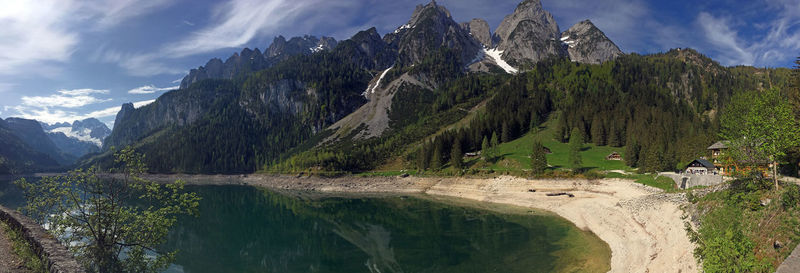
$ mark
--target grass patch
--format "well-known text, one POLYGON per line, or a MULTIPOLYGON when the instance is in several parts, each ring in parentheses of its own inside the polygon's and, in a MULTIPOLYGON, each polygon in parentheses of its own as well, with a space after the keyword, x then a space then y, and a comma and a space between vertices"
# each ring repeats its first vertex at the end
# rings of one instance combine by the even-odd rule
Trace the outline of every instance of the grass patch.
MULTIPOLYGON (((551 150, 552 154, 547 154, 547 160, 552 169, 560 169, 567 168, 569 156, 569 144, 556 141, 553 137, 555 129, 555 115, 551 115, 551 119, 541 125, 536 132, 531 132, 515 140, 498 145, 494 154, 495 158, 491 160, 492 164, 488 168, 495 170, 510 170, 509 166, 517 167, 524 169, 530 169, 531 163, 530 155, 533 145, 534 140, 540 141, 543 145, 551 150), (510 164, 503 159, 513 160, 520 164, 510 164)), ((624 161, 606 160, 606 157, 613 152, 619 152, 624 158, 625 147, 597 146, 587 142, 581 152, 584 170, 596 170, 600 171, 617 170, 632 171, 633 169, 625 164, 624 161)), ((467 164, 476 164, 478 159, 474 159, 467 164)))
POLYGON ((28 242, 27 242, 19 231, 13 229, 4 222, 0 221, 0 226, 12 244, 14 254, 22 259, 24 267, 28 269, 30 272, 41 273, 47 272, 45 265, 39 257, 35 253, 28 242))

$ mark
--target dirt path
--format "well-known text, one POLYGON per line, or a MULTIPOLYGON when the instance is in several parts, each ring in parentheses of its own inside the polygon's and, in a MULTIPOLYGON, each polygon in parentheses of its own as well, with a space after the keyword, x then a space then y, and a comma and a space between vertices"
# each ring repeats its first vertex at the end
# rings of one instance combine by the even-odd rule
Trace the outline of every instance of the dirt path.
POLYGON ((0 273, 23 272, 28 272, 25 268, 24 270, 23 261, 12 251, 12 243, 8 238, 5 232, 4 228, 0 227, 0 273))

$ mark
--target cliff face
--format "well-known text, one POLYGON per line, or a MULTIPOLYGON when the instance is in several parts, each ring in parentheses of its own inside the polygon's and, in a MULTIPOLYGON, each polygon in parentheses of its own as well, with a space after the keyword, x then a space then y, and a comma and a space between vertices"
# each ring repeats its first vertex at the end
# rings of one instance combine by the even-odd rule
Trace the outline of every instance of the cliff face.
POLYGON ((623 54, 621 50, 599 29, 589 20, 585 20, 576 24, 564 32, 560 39, 565 45, 568 51, 570 59, 573 61, 582 63, 597 64, 614 59, 623 54))
POLYGON ((513 13, 505 17, 495 32, 493 37, 498 50, 503 52, 502 58, 514 66, 528 62, 537 62, 551 56, 568 56, 567 52, 563 47, 560 41, 561 35, 558 25, 552 15, 543 8, 539 0, 526 0, 518 5, 513 13))
POLYGON ((468 22, 461 23, 461 27, 471 35, 485 47, 488 48, 492 48, 493 46, 492 38, 489 25, 485 20, 476 18, 468 22))

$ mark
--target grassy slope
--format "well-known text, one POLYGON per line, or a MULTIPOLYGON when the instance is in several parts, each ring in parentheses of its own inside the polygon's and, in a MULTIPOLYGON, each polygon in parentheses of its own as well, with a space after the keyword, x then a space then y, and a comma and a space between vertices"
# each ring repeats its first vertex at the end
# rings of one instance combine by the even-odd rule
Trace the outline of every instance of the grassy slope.
MULTIPOLYGON (((568 156, 569 150, 568 143, 563 143, 556 141, 553 137, 555 129, 555 119, 553 118, 541 125, 538 132, 534 133, 529 133, 522 137, 507 143, 500 144, 497 149, 497 160, 487 168, 497 170, 530 169, 530 159, 529 157, 534 139, 541 141, 543 145, 551 150, 552 154, 547 155, 548 164, 554 169, 566 168, 568 164, 568 156)), ((615 151, 619 153, 624 157, 625 147, 597 146, 590 143, 586 143, 581 153, 583 165, 588 170, 598 170, 602 171, 617 170, 632 171, 633 169, 625 165, 624 161, 616 161, 606 160, 605 157, 615 151)), ((467 163, 479 166, 484 164, 477 164, 480 159, 474 159, 467 163)))

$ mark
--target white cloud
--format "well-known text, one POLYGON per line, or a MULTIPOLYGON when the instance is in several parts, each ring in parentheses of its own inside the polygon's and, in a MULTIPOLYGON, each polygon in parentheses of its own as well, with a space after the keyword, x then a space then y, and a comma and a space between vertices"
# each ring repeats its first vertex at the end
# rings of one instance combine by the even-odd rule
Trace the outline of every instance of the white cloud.
POLYGON ((74 108, 82 107, 88 105, 110 101, 112 99, 101 99, 93 96, 90 94, 108 94, 109 90, 83 89, 77 89, 73 90, 60 90, 55 94, 48 96, 24 96, 21 98, 23 105, 31 107, 51 107, 74 108))
POLYGON ((17 75, 33 69, 37 71, 48 70, 55 70, 51 67, 68 61, 81 41, 82 31, 102 31, 128 20, 168 6, 176 0, 94 0, 90 1, 70 0, 11 0, 2 2, 0 10, 0 22, 3 28, 0 32, 0 75, 17 75))
POLYGON ((139 87, 135 88, 128 91, 129 94, 152 94, 158 92, 172 90, 179 88, 179 86, 166 87, 162 88, 156 87, 153 85, 146 85, 139 87))

